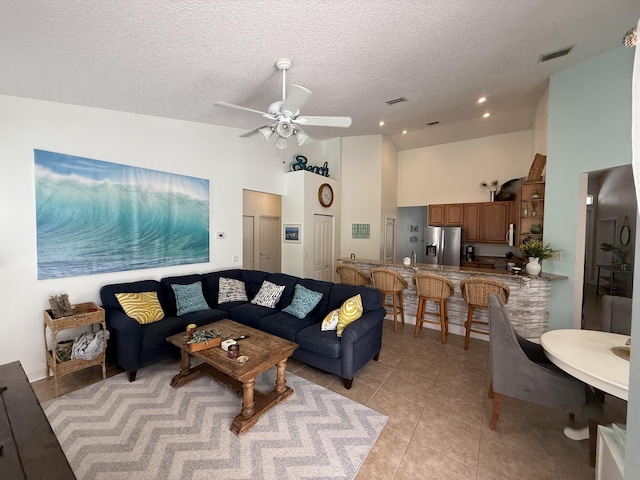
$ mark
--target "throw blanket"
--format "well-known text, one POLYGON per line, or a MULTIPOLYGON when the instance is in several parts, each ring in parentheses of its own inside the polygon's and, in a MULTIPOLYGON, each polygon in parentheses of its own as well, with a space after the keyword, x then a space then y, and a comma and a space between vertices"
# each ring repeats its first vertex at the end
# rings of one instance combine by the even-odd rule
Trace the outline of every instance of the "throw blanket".
POLYGON ((89 360, 94 358, 102 352, 106 341, 109 337, 109 333, 107 330, 105 338, 105 330, 101 330, 95 334, 90 332, 85 333, 76 338, 72 346, 71 359, 80 359, 89 360))

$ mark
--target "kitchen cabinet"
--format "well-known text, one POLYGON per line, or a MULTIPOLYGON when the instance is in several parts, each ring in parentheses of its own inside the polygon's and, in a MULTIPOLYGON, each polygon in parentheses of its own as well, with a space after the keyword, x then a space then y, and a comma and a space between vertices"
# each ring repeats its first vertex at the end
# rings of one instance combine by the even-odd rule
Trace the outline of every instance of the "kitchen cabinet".
POLYGON ((518 201, 519 212, 518 245, 525 239, 529 237, 536 239, 542 240, 543 234, 544 205, 545 189, 545 182, 524 182, 521 188, 518 201))
POLYGON ((481 204, 480 227, 480 243, 495 243, 506 244, 506 237, 510 219, 510 202, 490 202, 481 204))
POLYGON ((429 225, 434 226, 463 226, 464 204, 437 204, 435 205, 429 205, 429 225))
POLYGON ((465 243, 480 243, 480 203, 469 203, 464 205, 463 222, 463 235, 465 243))

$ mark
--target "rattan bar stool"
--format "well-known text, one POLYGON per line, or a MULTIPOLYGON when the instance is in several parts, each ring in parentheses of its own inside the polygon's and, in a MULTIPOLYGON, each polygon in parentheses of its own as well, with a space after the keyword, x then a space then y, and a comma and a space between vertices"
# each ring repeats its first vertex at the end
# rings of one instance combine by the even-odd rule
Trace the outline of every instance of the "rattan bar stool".
POLYGON ((362 286, 366 285, 370 283, 370 276, 360 269, 356 267, 349 265, 340 265, 335 269, 340 278, 340 282, 345 284, 358 286, 362 286))
POLYGON ((424 322, 434 324, 439 324, 441 328, 441 341, 445 345, 448 333, 448 324, 447 301, 454 291, 453 283, 447 278, 440 275, 424 273, 419 273, 413 276, 412 282, 416 287, 416 291, 418 295, 418 302, 414 335, 416 338, 424 322), (438 312, 431 312, 426 310, 427 302, 432 301, 438 303, 438 312), (425 315, 439 317, 438 321, 425 319, 425 315))
POLYGON ((398 272, 389 269, 381 268, 375 268, 371 270, 371 275, 373 286, 382 293, 382 305, 389 315, 393 315, 394 323, 394 331, 397 331, 397 316, 400 315, 403 326, 405 325, 403 298, 402 291, 409 286, 407 282, 398 272), (387 295, 392 295, 392 303, 387 303, 387 295), (391 307, 390 311, 387 307, 391 307))
POLYGON ((464 347, 466 351, 469 347, 470 333, 472 332, 489 335, 488 322, 473 320, 473 313, 475 309, 488 309, 488 294, 494 293, 501 297, 504 303, 507 303, 510 291, 509 286, 502 282, 486 277, 468 277, 460 281, 461 292, 463 298, 468 305, 468 313, 465 325, 466 333, 464 347), (486 325, 488 329, 476 329, 472 328, 474 323, 479 324, 486 325))

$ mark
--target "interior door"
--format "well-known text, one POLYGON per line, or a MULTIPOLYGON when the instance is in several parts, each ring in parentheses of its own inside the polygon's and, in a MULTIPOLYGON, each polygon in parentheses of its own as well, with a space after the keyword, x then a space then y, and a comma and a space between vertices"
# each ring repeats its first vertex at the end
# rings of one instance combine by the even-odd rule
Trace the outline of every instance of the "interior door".
POLYGON ((272 273, 279 272, 281 268, 280 261, 280 217, 260 216, 259 221, 259 269, 263 271, 272 273))
POLYGON ((333 216, 314 214, 314 257, 313 261, 314 279, 328 281, 333 281, 333 272, 334 268, 333 251, 334 234, 333 230, 334 218, 333 216))
POLYGON ((385 261, 389 261, 391 262, 395 261, 395 252, 396 230, 396 218, 389 216, 385 216, 385 239, 383 257, 385 261))
POLYGON ((254 238, 255 234, 254 229, 254 216, 243 215, 243 269, 254 269, 254 249, 255 243, 254 238))

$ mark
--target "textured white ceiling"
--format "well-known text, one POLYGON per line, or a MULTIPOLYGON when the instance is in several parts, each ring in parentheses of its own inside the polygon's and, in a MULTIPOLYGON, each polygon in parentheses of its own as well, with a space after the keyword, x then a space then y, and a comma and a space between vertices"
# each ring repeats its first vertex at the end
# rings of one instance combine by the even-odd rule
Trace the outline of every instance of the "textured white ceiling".
POLYGON ((286 82, 304 85, 315 93, 301 113, 309 115, 350 115, 354 124, 348 129, 307 128, 313 138, 375 134, 389 134, 399 150, 532 127, 534 108, 545 88, 549 75, 621 44, 624 33, 636 24, 640 14, 639 0, 438 0, 251 0, 109 0, 1 0, 0 5, 0 94, 19 96, 250 129, 263 123, 261 116, 213 105, 218 99, 263 111, 281 96, 281 75, 274 66, 275 58, 286 55, 294 61, 286 82), (538 55, 572 45, 576 46, 569 56, 538 64, 538 55), (404 96, 409 101, 389 107, 385 101, 404 96), (482 94, 489 98, 483 107, 475 102, 482 94), (492 112, 490 119, 479 120, 485 110, 492 112), (425 127, 431 121, 442 122, 436 127, 425 127), (380 129, 379 119, 387 123, 380 129))

